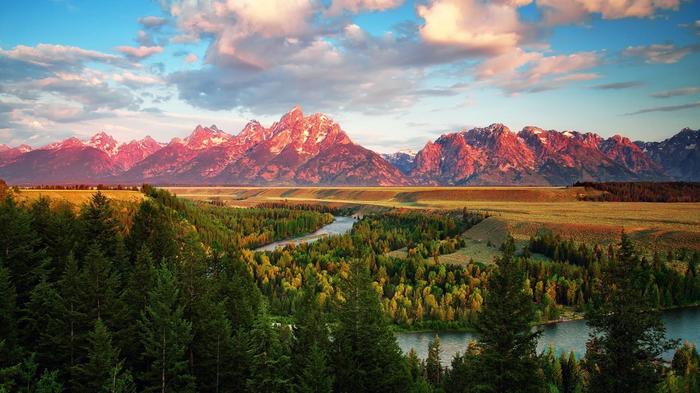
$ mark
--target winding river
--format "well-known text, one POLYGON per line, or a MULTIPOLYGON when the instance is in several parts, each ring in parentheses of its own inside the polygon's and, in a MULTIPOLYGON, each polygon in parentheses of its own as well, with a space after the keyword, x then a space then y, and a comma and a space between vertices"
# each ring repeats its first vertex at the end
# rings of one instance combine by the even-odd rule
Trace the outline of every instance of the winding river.
MULTIPOLYGON (((562 352, 575 351, 577 358, 584 355, 589 330, 584 320, 573 321, 550 324, 541 326, 543 333, 538 344, 538 352, 544 351, 548 346, 552 346, 558 356, 562 352)), ((406 354, 411 348, 415 349, 419 357, 423 359, 427 356, 428 344, 435 337, 436 333, 440 337, 442 350, 441 359, 444 365, 448 366, 455 353, 464 351, 469 340, 474 339, 474 334, 461 332, 409 332, 396 334, 399 345, 406 354)), ((700 307, 687 308, 665 311, 662 316, 667 332, 667 337, 676 338, 696 344, 700 343, 700 307)), ((663 354, 664 360, 671 360, 674 350, 663 354)))
MULTIPOLYGON (((401 350, 407 353, 411 348, 415 349, 419 357, 423 359, 427 356, 428 344, 436 334, 440 337, 442 350, 441 358, 444 365, 448 365, 453 357, 458 351, 463 352, 466 348, 468 341, 474 339, 474 334, 465 332, 436 332, 407 332, 395 333, 401 350)), ((584 355, 589 330, 584 320, 571 321, 545 325, 541 326, 543 333, 538 344, 538 352, 544 351, 550 345, 557 353, 574 351, 579 358, 584 355)), ((700 307, 695 307, 665 311, 662 315, 667 331, 667 337, 676 338, 698 344, 700 340, 700 307)), ((327 236, 349 233, 357 219, 346 216, 335 216, 333 222, 308 235, 276 242, 255 249, 255 251, 273 251, 277 248, 292 244, 310 243, 327 236)), ((670 360, 673 355, 673 350, 663 354, 665 360, 670 360)))
POLYGON ((291 244, 312 243, 326 236, 344 234, 349 232, 352 228, 357 219, 347 216, 334 216, 334 220, 333 222, 322 227, 316 231, 310 234, 290 239, 283 240, 265 245, 254 250, 255 251, 273 251, 279 247, 284 247, 291 244))

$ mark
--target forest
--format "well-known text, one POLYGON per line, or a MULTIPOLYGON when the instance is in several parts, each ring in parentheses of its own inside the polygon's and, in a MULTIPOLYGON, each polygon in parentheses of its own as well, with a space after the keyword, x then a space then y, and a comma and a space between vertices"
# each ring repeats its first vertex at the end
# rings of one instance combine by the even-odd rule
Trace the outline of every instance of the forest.
POLYGON ((277 204, 240 209, 188 201, 152 187, 144 186, 145 200, 121 211, 99 191, 80 209, 44 198, 20 204, 8 193, 0 203, 0 392, 232 392, 236 391, 265 392, 605 392, 623 389, 636 392, 688 392, 700 390, 700 363, 695 346, 665 339, 658 311, 666 307, 695 304, 700 301, 699 255, 682 251, 648 258, 624 235, 616 246, 581 245, 546 233, 532 238, 525 248, 517 251, 512 239, 502 245, 503 256, 491 265, 470 261, 462 265, 441 264, 437 257, 462 247, 462 233, 485 217, 467 210, 439 211, 384 210, 365 214, 348 234, 269 252, 252 252, 255 246, 313 231, 332 220, 332 215, 349 213, 331 208, 277 204), (557 318, 561 310, 570 308, 584 312, 594 332, 585 357, 536 352, 537 322, 557 318), (397 328, 469 328, 479 337, 445 367, 441 363, 439 338, 432 342, 427 360, 400 351, 393 331, 397 328), (660 361, 660 353, 677 347, 671 365, 660 361), (390 257, 387 252, 406 247, 407 258, 390 257), (531 252, 548 256, 548 261, 530 259, 531 252))
POLYGON ((615 202, 700 202, 700 183, 696 182, 577 182, 572 186, 602 191, 601 193, 592 195, 583 195, 580 199, 588 201, 615 202))

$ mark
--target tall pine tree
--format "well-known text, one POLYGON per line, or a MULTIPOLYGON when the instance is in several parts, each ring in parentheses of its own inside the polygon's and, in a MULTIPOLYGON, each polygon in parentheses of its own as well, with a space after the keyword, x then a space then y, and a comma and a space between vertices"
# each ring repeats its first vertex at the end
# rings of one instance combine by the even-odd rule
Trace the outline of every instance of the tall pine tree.
POLYGON ((144 351, 143 356, 148 366, 142 378, 146 389, 150 391, 171 392, 194 391, 194 378, 188 372, 188 365, 186 352, 192 338, 191 334, 192 326, 190 322, 184 319, 184 313, 183 306, 179 304, 179 292, 174 273, 163 263, 157 271, 155 284, 149 293, 148 302, 139 323, 144 351))
POLYGON ((344 300, 340 305, 337 313, 338 324, 333 334, 332 360, 336 373, 335 390, 341 392, 403 392, 408 389, 410 381, 408 369, 394 336, 385 319, 379 299, 379 294, 375 289, 370 275, 367 261, 356 259, 350 262, 349 277, 343 281, 341 287, 344 300))
POLYGON ((665 338, 665 328, 658 313, 644 294, 645 284, 648 280, 649 270, 642 267, 638 255, 630 238, 623 233, 620 247, 616 259, 609 262, 603 271, 599 297, 597 297, 595 307, 586 315, 591 331, 586 356, 586 362, 590 375, 589 391, 594 392, 613 392, 617 391, 654 392, 661 381, 661 355, 664 351, 672 348, 676 343, 665 338))
POLYGON ((537 339, 540 333, 531 331, 531 325, 535 318, 535 307, 531 299, 524 291, 525 275, 513 258, 514 246, 512 237, 503 244, 503 255, 497 262, 497 267, 489 277, 487 285, 488 289, 484 301, 483 307, 475 325, 480 353, 477 364, 477 387, 479 391, 504 393, 509 392, 540 392, 543 386, 536 350, 537 339))

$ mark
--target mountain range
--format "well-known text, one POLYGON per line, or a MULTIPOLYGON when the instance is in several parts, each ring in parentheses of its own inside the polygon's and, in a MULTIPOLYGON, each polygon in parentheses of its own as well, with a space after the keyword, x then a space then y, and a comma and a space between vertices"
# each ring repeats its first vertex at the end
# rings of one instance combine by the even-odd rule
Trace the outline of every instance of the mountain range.
POLYGON ((304 115, 300 107, 295 107, 268 128, 252 120, 235 136, 213 126, 199 126, 185 139, 175 138, 168 143, 159 143, 150 137, 121 144, 104 132, 97 133, 87 141, 71 138, 34 149, 26 145, 14 147, 0 145, 0 177, 10 184, 108 183, 135 184, 146 182, 154 184, 222 185, 558 185, 565 185, 580 181, 700 180, 700 131, 687 128, 663 142, 634 142, 620 135, 604 138, 594 133, 548 130, 530 126, 517 133, 498 123, 482 128, 473 128, 445 134, 427 144, 418 152, 403 151, 381 155, 354 143, 335 121, 323 114, 304 115))

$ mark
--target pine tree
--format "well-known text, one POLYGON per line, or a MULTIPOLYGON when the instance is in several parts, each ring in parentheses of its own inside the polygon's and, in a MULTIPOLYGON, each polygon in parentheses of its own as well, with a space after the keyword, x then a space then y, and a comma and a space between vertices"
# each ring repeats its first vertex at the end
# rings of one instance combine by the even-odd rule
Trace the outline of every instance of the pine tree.
POLYGON ((379 295, 373 286, 366 261, 353 259, 349 267, 349 277, 342 282, 341 287, 344 300, 339 306, 337 315, 339 324, 333 333, 332 360, 336 373, 335 390, 341 392, 402 392, 408 390, 410 379, 407 368, 393 332, 389 328, 384 316, 379 299, 379 295))
POLYGON ((443 371, 441 363, 440 355, 442 351, 440 345, 440 337, 436 334, 433 340, 429 343, 428 348, 428 356, 426 360, 426 366, 425 364, 427 378, 429 382, 435 386, 439 386, 442 382, 442 375, 443 371))
POLYGON ((112 370, 119 364, 119 349, 114 347, 112 343, 112 336, 101 319, 97 319, 94 326, 94 330, 88 335, 87 362, 78 367, 78 377, 81 382, 81 390, 95 392, 110 391, 104 388, 110 386, 112 378, 112 370))
POLYGON ((118 223, 114 216, 114 212, 109 199, 99 191, 93 195, 88 203, 83 206, 80 215, 80 220, 82 227, 81 239, 88 242, 88 245, 96 244, 99 251, 108 258, 113 258, 116 252, 118 238, 118 223))
POLYGON ((44 250, 40 248, 39 237, 32 227, 32 219, 25 209, 17 205, 10 196, 0 201, 0 249, 0 258, 5 266, 9 271, 11 281, 16 291, 18 305, 22 305, 28 300, 30 291, 42 280, 40 279, 46 275, 47 263, 44 250))
POLYGON ((153 254, 154 260, 159 263, 164 259, 168 260, 177 256, 178 252, 175 229, 172 221, 173 219, 168 212, 166 207, 154 200, 144 200, 140 205, 130 229, 129 236, 126 240, 127 245, 130 250, 137 252, 144 247, 148 248, 153 254))
POLYGON ((63 387, 59 380, 57 370, 51 371, 45 370, 38 381, 35 388, 34 393, 59 393, 63 392, 63 387))
POLYGON ((317 300, 315 273, 310 269, 305 272, 306 279, 303 294, 296 307, 292 352, 295 375, 295 382, 300 392, 328 392, 332 390, 333 382, 333 376, 329 366, 329 350, 330 346, 329 335, 329 330, 327 326, 326 317, 317 300))
POLYGON ((265 304, 259 310, 248 336, 248 357, 250 361, 250 378, 245 382, 249 391, 268 392, 286 392, 292 389, 292 384, 289 377, 290 357, 288 351, 281 339, 279 332, 273 325, 265 304))
POLYGON ((93 243, 88 249, 81 272, 82 288, 82 301, 81 306, 83 311, 87 316, 90 323, 101 318, 107 326, 115 331, 121 329, 127 315, 127 310, 120 295, 120 279, 109 260, 101 252, 96 243, 93 243))
POLYGON ((215 302, 211 295, 207 294, 199 299, 195 308, 197 324, 193 323, 193 338, 191 346, 194 360, 194 374, 197 381, 197 386, 200 391, 218 392, 231 391, 240 386, 233 381, 231 370, 233 347, 233 333, 230 321, 226 317, 223 304, 215 302))
POLYGON ((17 337, 17 324, 16 293, 15 289, 10 280, 9 270, 2 265, 2 258, 0 258, 0 340, 3 344, 0 347, 0 367, 6 366, 13 363, 18 358, 17 337))
POLYGON ((149 293, 148 302, 139 322, 141 337, 144 348, 143 358, 148 364, 143 379, 146 388, 151 391, 169 392, 194 390, 194 379, 188 372, 186 351, 191 341, 191 323, 184 319, 183 307, 178 303, 179 293, 174 274, 167 266, 161 265, 156 274, 155 284, 149 293))
MULTIPOLYGON (((123 302, 127 306, 128 321, 138 321, 147 304, 149 291, 153 288, 154 283, 155 271, 154 263, 149 249, 144 245, 138 253, 132 269, 128 274, 127 282, 122 296, 123 302)), ((134 365, 143 366, 140 362, 143 349, 139 336, 139 326, 135 323, 128 323, 124 328, 124 332, 121 336, 121 340, 120 345, 123 350, 123 354, 128 364, 134 365)))
POLYGON ((503 255, 497 262, 497 268, 489 277, 487 285, 488 289, 482 310, 475 325, 480 353, 477 368, 478 388, 485 392, 539 392, 543 385, 536 353, 536 345, 540 332, 532 332, 531 326, 535 318, 535 308, 530 298, 524 291, 525 276, 512 256, 514 251, 513 239, 511 238, 503 244, 503 255))
POLYGON ((30 350, 37 353, 36 360, 41 368, 57 369, 65 366, 60 352, 56 350, 57 338, 63 335, 61 319, 63 315, 62 300, 56 288, 44 278, 31 292, 29 301, 25 306, 21 332, 26 346, 30 350))
POLYGON ((73 385, 76 381, 73 375, 76 367, 82 360, 82 349, 85 345, 88 326, 87 318, 81 306, 83 299, 83 284, 78 263, 71 252, 67 259, 65 267, 58 284, 58 289, 61 301, 60 308, 61 312, 60 325, 56 330, 56 334, 53 338, 55 349, 56 359, 60 359, 65 380, 69 381, 68 386, 73 385))
POLYGON ((657 311, 649 304, 648 297, 644 297, 644 285, 647 281, 648 269, 642 268, 633 243, 624 233, 616 260, 610 261, 603 272, 600 296, 596 301, 596 305, 586 316, 591 330, 586 357, 586 362, 590 375, 589 391, 594 392, 629 391, 640 392, 653 392, 661 379, 661 354, 674 346, 674 342, 665 339, 665 328, 657 311))

